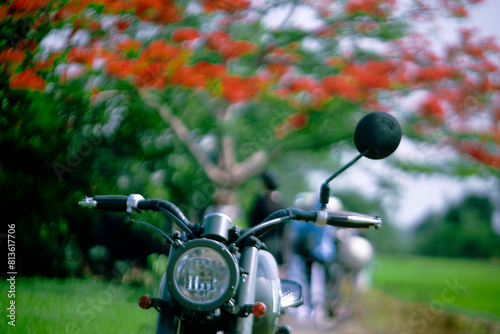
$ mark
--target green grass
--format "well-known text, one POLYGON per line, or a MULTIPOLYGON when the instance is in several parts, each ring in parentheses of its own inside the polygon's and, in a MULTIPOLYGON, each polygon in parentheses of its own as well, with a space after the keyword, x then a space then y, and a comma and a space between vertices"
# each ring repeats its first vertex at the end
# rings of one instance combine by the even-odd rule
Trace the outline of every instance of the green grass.
POLYGON ((455 311, 490 318, 500 318, 500 263, 496 263, 482 260, 476 260, 441 258, 409 256, 379 255, 374 268, 373 283, 374 288, 378 289, 402 300, 413 302, 424 302, 439 310, 455 311))
MULTIPOLYGON (((366 327, 368 333, 456 333, 449 328, 457 328, 464 333, 500 333, 500 264, 485 261, 386 255, 378 255, 373 274, 373 285, 375 289, 363 304, 357 322, 366 327), (435 306, 439 311, 429 311, 426 305, 435 306), (489 319, 496 322, 486 322, 480 319, 489 319), (444 313, 440 310, 455 312, 456 313, 444 313), (435 317, 434 322, 427 320, 435 317)), ((38 334, 53 333, 124 333, 129 334, 154 332, 157 314, 156 310, 143 310, 138 307, 136 302, 139 296, 146 293, 155 295, 154 291, 125 285, 87 279, 70 279, 64 280, 41 278, 24 278, 18 277, 16 281, 16 325, 15 329, 8 325, 8 320, 5 316, 8 300, 7 296, 8 288, 6 279, 0 286, 5 295, 0 298, 0 306, 3 311, 0 323, 0 333, 34 333, 38 334)))
MULTIPOLYGON (((149 310, 143 310, 139 308, 136 301, 140 295, 153 292, 124 285, 86 279, 74 279, 60 280, 41 278, 24 278, 18 277, 16 281, 16 323, 15 330, 7 322, 4 311, 0 327, 0 333, 73 333, 153 333, 155 328, 157 312, 153 309, 149 310)), ((1 297, 1 310, 5 310, 8 299, 1 297)), ((4 292, 8 290, 6 284, 2 284, 4 292)))

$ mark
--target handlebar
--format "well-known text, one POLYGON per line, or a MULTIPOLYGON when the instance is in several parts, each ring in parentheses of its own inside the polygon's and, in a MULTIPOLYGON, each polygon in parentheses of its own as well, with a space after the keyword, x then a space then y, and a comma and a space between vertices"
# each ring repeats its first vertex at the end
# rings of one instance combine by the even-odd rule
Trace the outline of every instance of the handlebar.
POLYGON ((293 209, 284 209, 276 212, 269 216, 265 221, 281 217, 286 215, 290 216, 290 220, 296 220, 308 222, 313 222, 319 226, 330 225, 338 227, 351 228, 366 228, 373 227, 377 228, 381 226, 382 222, 381 218, 354 212, 344 211, 311 210, 293 209))
POLYGON ((338 227, 351 228, 366 228, 373 227, 378 228, 382 223, 381 217, 373 217, 355 212, 341 211, 328 212, 327 210, 305 210, 293 208, 288 208, 277 211, 270 215, 261 223, 245 231, 234 243, 238 244, 250 235, 261 236, 268 232, 274 225, 291 220, 295 220, 307 222, 314 222, 315 225, 319 226, 330 225, 338 227))
POLYGON ((381 226, 382 222, 382 219, 378 217, 372 217, 368 215, 353 212, 343 211, 335 211, 328 214, 327 223, 330 225, 349 228, 349 227, 358 228, 366 228, 373 227, 377 228, 381 226))
POLYGON ((116 212, 126 211, 128 206, 130 206, 135 209, 141 210, 152 211, 158 211, 158 204, 159 200, 144 199, 141 195, 132 195, 128 196, 120 195, 106 195, 102 196, 86 197, 78 203, 80 206, 92 208, 109 211, 118 211, 116 212))
POLYGON ((117 212, 126 211, 127 207, 127 202, 128 196, 118 195, 107 195, 105 196, 85 197, 85 199, 79 202, 79 205, 86 207, 90 207, 103 210, 110 211, 115 211, 117 212))
POLYGON ((172 203, 164 200, 156 199, 144 199, 141 195, 133 194, 128 196, 118 195, 106 195, 102 196, 86 197, 78 203, 80 206, 108 211, 121 212, 126 212, 130 214, 134 211, 163 211, 173 218, 178 224, 180 226, 190 234, 192 234, 192 230, 194 226, 185 216, 179 208, 172 203))
MULTIPOLYGON (((241 236, 238 240, 243 239, 243 237, 252 234, 259 236, 266 233, 272 225, 288 220, 296 220, 308 222, 314 222, 314 224, 320 226, 329 225, 346 228, 366 228, 373 227, 377 228, 381 226, 382 222, 381 218, 353 212, 345 211, 327 211, 326 209, 316 210, 305 210, 292 208, 277 211, 269 216, 260 224, 250 229, 241 236)), ((81 206, 110 211, 125 211, 130 214, 134 211, 146 210, 151 211, 163 211, 173 218, 188 234, 192 235, 192 231, 194 224, 189 221, 178 207, 167 201, 156 199, 145 199, 140 195, 134 194, 129 196, 117 195, 111 195, 88 197, 78 203, 81 206)))

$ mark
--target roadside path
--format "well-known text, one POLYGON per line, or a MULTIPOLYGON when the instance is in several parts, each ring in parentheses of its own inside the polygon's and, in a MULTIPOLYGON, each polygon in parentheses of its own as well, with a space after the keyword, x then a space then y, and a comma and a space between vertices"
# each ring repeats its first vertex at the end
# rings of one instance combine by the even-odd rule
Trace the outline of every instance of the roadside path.
POLYGON ((286 314, 280 318, 280 324, 286 324, 292 326, 292 334, 332 334, 336 333, 349 334, 369 334, 369 332, 364 328, 357 324, 355 319, 347 320, 339 325, 332 331, 327 332, 325 331, 320 331, 315 327, 314 323, 300 323, 296 321, 291 317, 286 314))

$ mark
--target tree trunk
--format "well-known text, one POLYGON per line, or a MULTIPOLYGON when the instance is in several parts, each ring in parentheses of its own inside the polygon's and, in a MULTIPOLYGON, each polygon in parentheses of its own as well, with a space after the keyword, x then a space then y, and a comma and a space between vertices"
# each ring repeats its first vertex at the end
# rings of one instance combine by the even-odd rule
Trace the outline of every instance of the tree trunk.
POLYGON ((228 208, 236 206, 236 192, 239 186, 252 177, 262 172, 270 160, 276 155, 263 150, 257 151, 244 161, 240 162, 235 162, 235 154, 233 142, 231 137, 227 135, 222 135, 220 139, 220 154, 218 163, 214 164, 205 153, 197 144, 190 135, 190 131, 181 119, 174 115, 172 111, 168 106, 157 101, 159 99, 149 91, 142 89, 140 94, 145 102, 151 106, 157 109, 163 119, 172 129, 178 138, 182 141, 216 187, 216 192, 214 198, 214 207, 228 208))

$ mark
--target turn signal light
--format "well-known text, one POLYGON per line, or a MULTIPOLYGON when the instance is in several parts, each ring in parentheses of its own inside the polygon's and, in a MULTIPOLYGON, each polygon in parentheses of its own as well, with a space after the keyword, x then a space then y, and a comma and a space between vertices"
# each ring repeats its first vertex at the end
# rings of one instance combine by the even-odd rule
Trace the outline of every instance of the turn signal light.
POLYGON ((261 317, 265 315, 267 310, 267 308, 265 304, 261 302, 256 302, 252 307, 252 314, 256 317, 261 317))
POLYGON ((152 297, 148 295, 144 295, 140 297, 138 301, 139 306, 144 309, 149 309, 152 305, 152 297))

